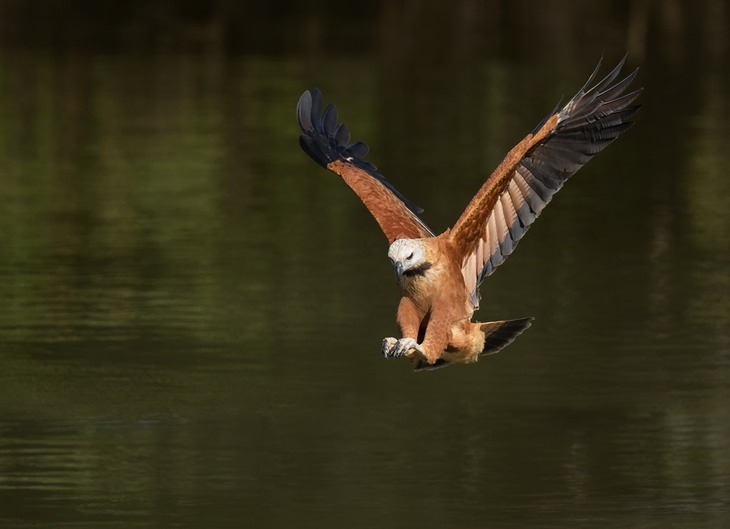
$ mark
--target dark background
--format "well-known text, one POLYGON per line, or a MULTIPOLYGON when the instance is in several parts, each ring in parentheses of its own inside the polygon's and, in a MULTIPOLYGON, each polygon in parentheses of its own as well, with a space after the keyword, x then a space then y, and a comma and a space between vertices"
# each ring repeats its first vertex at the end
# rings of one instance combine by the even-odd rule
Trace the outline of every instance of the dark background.
POLYGON ((0 525, 10 527, 434 527, 726 528, 730 523, 730 234, 728 21, 730 10, 724 1, 530 2, 0 2, 0 525), (449 227, 498 161, 561 99, 576 93, 603 54, 605 72, 628 53, 627 70, 640 67, 635 85, 645 87, 635 126, 570 179, 511 257, 482 287, 481 321, 533 315, 536 323, 505 351, 477 364, 414 375, 407 362, 385 361, 379 354, 380 339, 393 334, 398 295, 386 257, 387 243, 356 196, 299 151, 294 110, 302 91, 319 85, 354 135, 372 145, 369 158, 408 197, 425 208, 424 219, 436 231, 449 227))

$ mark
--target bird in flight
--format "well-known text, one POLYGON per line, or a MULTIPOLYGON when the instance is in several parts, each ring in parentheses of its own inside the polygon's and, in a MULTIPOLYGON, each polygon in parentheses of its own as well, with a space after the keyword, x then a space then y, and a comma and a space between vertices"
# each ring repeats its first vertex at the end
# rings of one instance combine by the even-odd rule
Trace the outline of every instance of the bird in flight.
POLYGON ((305 91, 299 99, 297 110, 301 148, 316 162, 340 176, 357 195, 376 220, 390 243, 388 255, 394 269, 401 295, 396 317, 402 338, 384 338, 381 351, 386 358, 407 357, 414 362, 416 370, 433 369, 456 363, 471 363, 508 345, 531 324, 532 317, 481 323, 472 321, 473 312, 479 308, 479 286, 511 253, 546 205, 569 177, 632 125, 630 119, 640 105, 632 105, 642 89, 624 94, 638 70, 616 83, 626 57, 606 77, 592 85, 601 65, 600 61, 586 83, 571 100, 560 109, 556 108, 510 151, 478 191, 452 228, 437 235, 419 218, 421 210, 397 191, 365 157, 370 149, 361 141, 350 142, 350 134, 345 124, 338 124, 337 110, 330 102, 322 112, 322 99, 320 90, 305 91))

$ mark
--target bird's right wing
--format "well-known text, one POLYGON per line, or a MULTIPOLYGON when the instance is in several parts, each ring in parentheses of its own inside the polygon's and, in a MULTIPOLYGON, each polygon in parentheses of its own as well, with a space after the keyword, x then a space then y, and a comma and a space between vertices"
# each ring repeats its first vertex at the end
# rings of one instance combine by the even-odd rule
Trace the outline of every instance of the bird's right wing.
POLYGON ((390 243, 399 238, 419 238, 432 237, 433 233, 418 216, 422 210, 402 196, 377 170, 373 164, 362 159, 368 152, 368 145, 359 141, 350 144, 350 135, 345 125, 337 123, 337 113, 334 105, 328 104, 321 116, 321 93, 317 88, 311 92, 305 91, 298 102, 297 113, 299 127, 303 133, 300 137, 300 145, 309 156, 322 166, 339 175, 358 196, 376 220, 390 243))
POLYGON ((561 110, 551 112, 529 135, 513 148, 477 193, 450 232, 450 239, 459 262, 472 305, 478 309, 479 294, 478 288, 481 281, 506 259, 543 209, 568 178, 631 126, 630 118, 639 107, 631 106, 641 90, 622 95, 636 75, 636 70, 619 82, 613 84, 624 63, 625 57, 605 78, 588 90, 600 66, 600 62, 582 89, 561 110))

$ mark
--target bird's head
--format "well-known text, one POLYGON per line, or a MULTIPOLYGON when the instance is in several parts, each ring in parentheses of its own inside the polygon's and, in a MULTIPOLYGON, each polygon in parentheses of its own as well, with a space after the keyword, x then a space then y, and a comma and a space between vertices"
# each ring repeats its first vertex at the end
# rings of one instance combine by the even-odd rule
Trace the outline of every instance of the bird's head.
POLYGON ((420 240, 416 239, 398 239, 391 244, 388 252, 388 256, 395 270, 397 276, 399 281, 403 275, 412 275, 424 273, 432 264, 426 260, 426 250, 420 240))

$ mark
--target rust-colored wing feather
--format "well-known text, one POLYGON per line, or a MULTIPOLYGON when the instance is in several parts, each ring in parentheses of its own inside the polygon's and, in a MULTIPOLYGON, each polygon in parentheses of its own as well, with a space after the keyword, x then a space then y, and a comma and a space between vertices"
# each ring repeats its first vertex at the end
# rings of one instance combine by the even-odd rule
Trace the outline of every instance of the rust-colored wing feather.
POLYGON ((512 150, 492 174, 469 204, 449 235, 461 266, 467 289, 474 307, 478 308, 479 296, 478 287, 482 280, 493 272, 508 256, 551 198, 575 172, 631 126, 630 118, 640 106, 631 106, 642 89, 621 96, 635 76, 636 70, 621 81, 613 84, 625 62, 625 58, 602 80, 588 90, 600 66, 600 62, 582 89, 558 112, 553 111, 523 140, 512 150))
POLYGON ((303 150, 319 164, 342 177, 347 184, 358 196, 376 220, 390 242, 400 238, 422 238, 434 236, 431 231, 417 215, 422 211, 400 194, 377 170, 373 164, 362 159, 368 152, 368 146, 360 141, 350 143, 350 135, 345 125, 337 123, 337 111, 331 103, 321 112, 321 92, 315 88, 311 93, 307 90, 301 95, 297 108, 297 115, 300 128, 303 133, 300 137, 300 144, 303 150))

